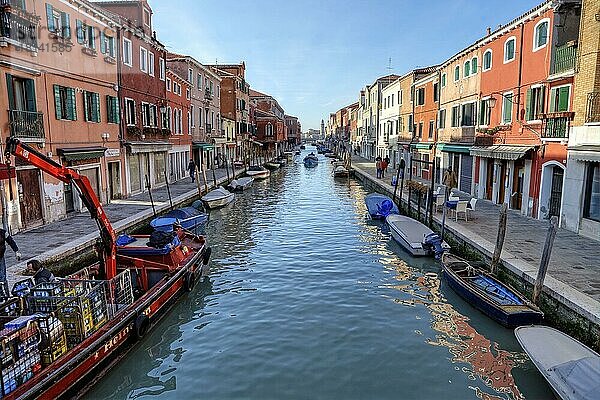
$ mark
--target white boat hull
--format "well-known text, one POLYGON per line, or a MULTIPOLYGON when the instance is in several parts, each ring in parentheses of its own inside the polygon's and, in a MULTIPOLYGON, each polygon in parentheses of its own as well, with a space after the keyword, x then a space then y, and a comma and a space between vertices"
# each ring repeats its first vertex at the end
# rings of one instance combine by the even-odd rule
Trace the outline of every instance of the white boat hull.
MULTIPOLYGON (((406 249, 412 256, 418 257, 431 256, 431 252, 423 247, 422 243, 425 236, 434 232, 423 224, 408 217, 394 214, 388 216, 386 219, 393 239, 406 249)), ((446 250, 450 250, 450 246, 444 241, 441 246, 446 250)))
POLYGON ((255 179, 259 180, 268 178, 270 176, 270 172, 269 170, 259 171, 253 171, 249 170, 245 173, 249 176, 254 178, 255 179))
POLYGON ((205 204, 208 208, 213 209, 223 207, 232 202, 235 197, 234 193, 229 192, 221 187, 214 190, 205 195, 201 199, 205 204))

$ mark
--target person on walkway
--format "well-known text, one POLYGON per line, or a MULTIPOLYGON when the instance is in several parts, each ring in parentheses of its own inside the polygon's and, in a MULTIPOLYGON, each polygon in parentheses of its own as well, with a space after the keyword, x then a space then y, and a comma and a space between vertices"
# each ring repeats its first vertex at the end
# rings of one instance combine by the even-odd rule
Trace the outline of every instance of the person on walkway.
POLYGON ((52 272, 47 269, 42 265, 40 261, 34 259, 27 262, 27 267, 28 271, 32 272, 34 281, 36 285, 42 283, 46 283, 55 281, 55 277, 52 272))
POLYGON ((195 182, 196 166, 192 158, 190 161, 187 167, 188 170, 191 178, 192 183, 194 183, 195 182))
POLYGON ((443 175, 442 184, 445 185, 445 198, 448 198, 452 189, 456 187, 457 187, 457 178, 455 172, 453 171, 451 166, 449 166, 443 175))
POLYGON ((8 232, 3 229, 0 229, 0 283, 2 284, 0 295, 3 296, 9 296, 10 292, 8 287, 7 274, 6 263, 5 259, 6 243, 10 246, 15 253, 16 260, 20 262, 21 254, 18 247, 16 243, 12 237, 8 232))
POLYGON ((376 160, 376 177, 377 179, 381 179, 382 177, 382 161, 381 157, 377 157, 376 160))
POLYGON ((389 165, 390 160, 389 157, 385 157, 382 162, 382 178, 384 178, 387 170, 387 168, 389 165))

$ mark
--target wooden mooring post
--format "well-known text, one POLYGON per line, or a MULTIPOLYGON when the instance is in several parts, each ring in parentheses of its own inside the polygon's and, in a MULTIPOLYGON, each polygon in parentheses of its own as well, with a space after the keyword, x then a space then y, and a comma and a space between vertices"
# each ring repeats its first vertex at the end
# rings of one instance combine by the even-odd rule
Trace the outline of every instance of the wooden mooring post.
POLYGON ((504 241, 505 237, 507 220, 507 216, 508 204, 504 202, 500 211, 497 238, 494 252, 492 258, 490 269, 491 273, 495 273, 499 262, 504 241))
POLYGON ((543 249, 538 272, 534 286, 532 301, 537 304, 539 296, 541 292, 545 278, 550 259, 555 238, 558 227, 558 219, 556 216, 552 216, 550 221, 550 225, 548 229, 545 244, 543 249))

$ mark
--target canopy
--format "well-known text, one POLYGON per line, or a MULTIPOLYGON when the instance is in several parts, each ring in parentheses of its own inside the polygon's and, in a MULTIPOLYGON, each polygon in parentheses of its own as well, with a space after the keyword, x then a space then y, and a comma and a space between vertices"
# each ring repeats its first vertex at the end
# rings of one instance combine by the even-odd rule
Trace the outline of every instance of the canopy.
POLYGON ((534 146, 505 145, 494 145, 492 146, 477 146, 471 147, 470 152, 471 155, 476 156, 487 158, 491 158, 507 160, 517 160, 524 157, 528 151, 534 149, 534 146))

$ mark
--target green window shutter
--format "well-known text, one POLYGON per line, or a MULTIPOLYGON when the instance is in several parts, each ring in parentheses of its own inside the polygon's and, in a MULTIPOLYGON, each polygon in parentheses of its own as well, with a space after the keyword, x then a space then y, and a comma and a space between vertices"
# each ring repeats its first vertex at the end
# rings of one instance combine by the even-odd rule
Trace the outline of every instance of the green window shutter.
POLYGON ((67 119, 72 120, 77 120, 76 109, 76 101, 75 90, 72 88, 66 88, 67 92, 67 119))
POLYGON ((545 112, 545 86, 542 86, 540 91, 540 95, 538 99, 538 103, 537 108, 540 114, 545 112))
POLYGON ((98 93, 94 93, 93 98, 94 102, 95 122, 101 122, 100 107, 99 95, 98 93))
POLYGON ((62 112, 63 112, 62 108, 61 99, 60 86, 58 85, 54 85, 53 87, 54 91, 55 103, 55 107, 56 119, 60 120, 61 118, 62 120, 62 112))
POLYGON ((472 61, 472 73, 475 74, 478 72, 478 60, 477 58, 473 58, 472 61))
POLYGON ((61 15, 63 33, 63 37, 66 38, 71 38, 70 21, 70 17, 68 13, 63 12, 61 15))
POLYGON ((533 112, 532 97, 532 89, 528 87, 526 95, 526 103, 525 101, 526 109, 526 121, 529 121, 533 119, 532 116, 533 112))
POLYGON ((90 121, 91 118, 90 117, 88 110, 89 110, 88 97, 87 92, 83 92, 83 98, 84 116, 84 120, 86 121, 90 121))
POLYGON ((80 44, 84 44, 85 39, 84 38, 83 25, 82 21, 77 19, 76 22, 76 28, 77 42, 80 44))
POLYGON ((37 111, 36 103, 35 88, 35 81, 31 79, 26 79, 25 82, 26 101, 26 105, 27 111, 29 111, 33 112, 37 111))
POLYGON ((91 47, 92 49, 96 49, 95 32, 95 28, 93 27, 88 27, 90 36, 89 40, 91 40, 91 47))
POLYGON ((557 89, 552 87, 549 102, 549 112, 551 113, 556 111, 556 100, 557 92, 556 94, 557 89))
POLYGON ((107 118, 107 122, 111 123, 114 122, 113 112, 111 96, 106 95, 106 102, 107 118))
POLYGON ((54 27, 53 12, 53 8, 51 4, 46 3, 47 24, 48 25, 47 27, 49 32, 54 32, 56 27, 54 27))
POLYGON ((102 54, 105 54, 107 50, 106 47, 105 40, 105 36, 103 31, 100 31, 100 50, 102 54))
POLYGON ((568 111, 570 89, 570 88, 571 87, 565 86, 567 87, 561 87, 559 88, 558 99, 558 109, 555 111, 561 112, 568 111))
POLYGON ((12 75, 7 73, 6 75, 7 89, 9 104, 9 109, 12 109, 11 110, 15 108, 14 95, 13 81, 13 77, 12 75))

